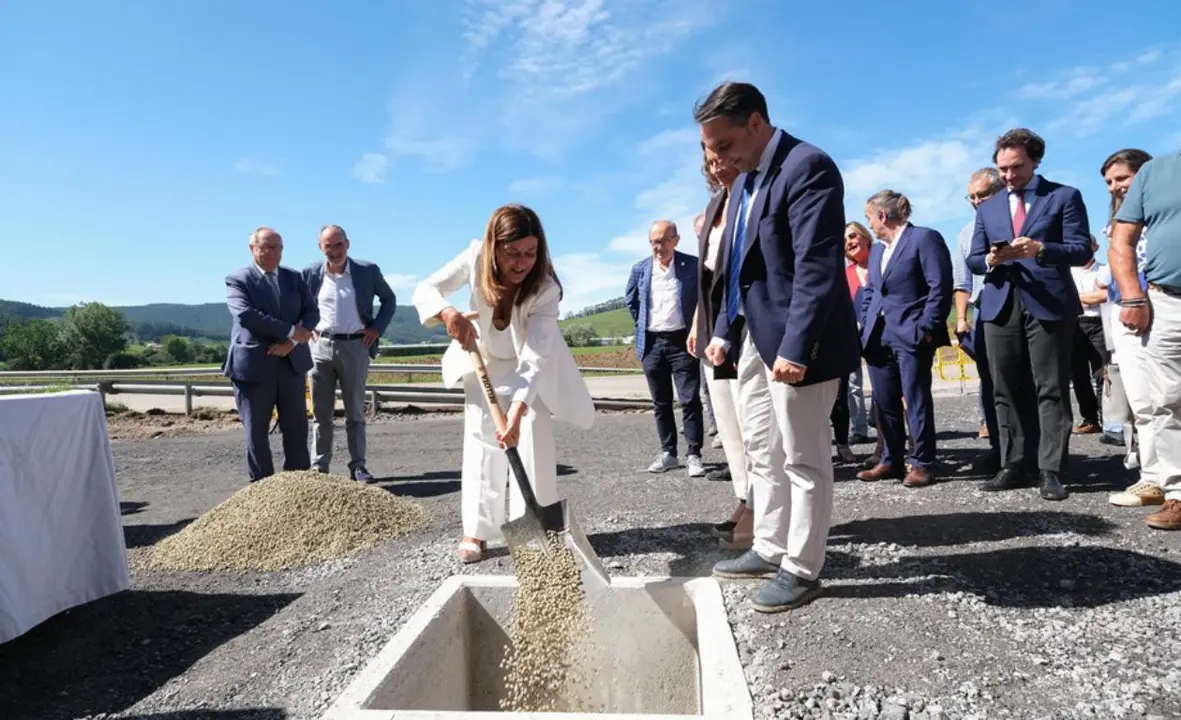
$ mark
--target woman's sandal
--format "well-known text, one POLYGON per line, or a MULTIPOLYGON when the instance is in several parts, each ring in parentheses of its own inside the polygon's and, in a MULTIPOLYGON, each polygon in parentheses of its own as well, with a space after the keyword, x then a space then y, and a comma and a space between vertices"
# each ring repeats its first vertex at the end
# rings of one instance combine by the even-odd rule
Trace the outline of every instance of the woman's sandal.
POLYGON ((466 540, 460 543, 457 551, 457 555, 461 562, 465 564, 472 564, 480 562, 483 559, 482 554, 485 548, 485 541, 480 541, 474 542, 466 540))

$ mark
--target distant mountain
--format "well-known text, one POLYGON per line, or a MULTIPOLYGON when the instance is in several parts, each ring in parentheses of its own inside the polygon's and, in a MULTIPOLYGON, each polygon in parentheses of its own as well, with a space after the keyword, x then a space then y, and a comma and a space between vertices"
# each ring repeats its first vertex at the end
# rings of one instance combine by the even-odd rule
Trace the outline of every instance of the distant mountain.
MULTIPOLYGON (((225 303, 184 304, 156 303, 146 305, 117 307, 124 315, 136 336, 142 341, 156 340, 170 334, 193 338, 204 338, 214 340, 228 340, 232 320, 225 303)), ((446 332, 442 327, 429 329, 422 327, 415 307, 399 305, 384 337, 392 344, 413 344, 446 340, 446 332)), ((16 301, 0 300, 0 316, 7 315, 16 319, 61 317, 66 308, 49 308, 16 301)))

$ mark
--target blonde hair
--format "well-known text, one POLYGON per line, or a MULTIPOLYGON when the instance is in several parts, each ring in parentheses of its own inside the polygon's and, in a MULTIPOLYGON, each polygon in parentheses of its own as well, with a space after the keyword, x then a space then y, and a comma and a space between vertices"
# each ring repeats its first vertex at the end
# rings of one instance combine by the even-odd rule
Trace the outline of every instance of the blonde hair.
POLYGON ((872 236, 867 228, 859 222, 855 221, 851 221, 846 224, 846 230, 853 228, 856 233, 872 244, 873 240, 872 236))
POLYGON ((561 290, 561 284, 552 266, 545 235, 540 219, 532 209, 516 203, 503 206, 494 211, 488 222, 483 236, 479 275, 479 290, 485 301, 495 309, 509 290, 502 282, 495 254, 499 245, 516 242, 531 236, 537 239, 537 256, 534 266, 516 289, 514 304, 519 305, 540 292, 546 281, 552 279, 561 290))

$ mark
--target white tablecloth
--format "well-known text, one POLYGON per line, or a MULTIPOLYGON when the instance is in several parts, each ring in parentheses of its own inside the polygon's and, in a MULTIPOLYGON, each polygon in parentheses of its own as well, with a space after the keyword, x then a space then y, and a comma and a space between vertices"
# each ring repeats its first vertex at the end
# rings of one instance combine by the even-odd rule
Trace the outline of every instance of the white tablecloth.
POLYGON ((0 643, 6 642, 62 611, 129 588, 131 584, 106 419, 100 396, 92 391, 75 391, 51 394, 0 396, 0 643))

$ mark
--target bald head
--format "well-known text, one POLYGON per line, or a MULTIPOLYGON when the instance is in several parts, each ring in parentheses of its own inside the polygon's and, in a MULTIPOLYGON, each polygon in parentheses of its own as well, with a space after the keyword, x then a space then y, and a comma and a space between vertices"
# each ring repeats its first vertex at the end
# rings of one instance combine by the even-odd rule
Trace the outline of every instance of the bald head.
POLYGON ((274 229, 265 226, 261 226, 254 230, 250 236, 249 247, 256 264, 265 271, 270 272, 275 270, 280 264, 283 246, 282 238, 274 229))
POLYGON ((654 258, 662 265, 667 266, 672 260, 679 238, 675 224, 667 220, 658 220, 650 225, 649 240, 654 258))

